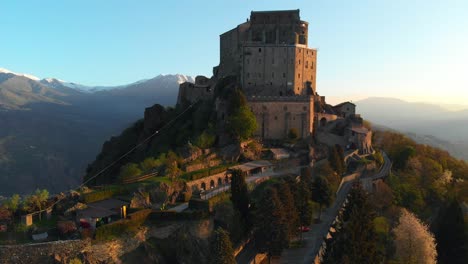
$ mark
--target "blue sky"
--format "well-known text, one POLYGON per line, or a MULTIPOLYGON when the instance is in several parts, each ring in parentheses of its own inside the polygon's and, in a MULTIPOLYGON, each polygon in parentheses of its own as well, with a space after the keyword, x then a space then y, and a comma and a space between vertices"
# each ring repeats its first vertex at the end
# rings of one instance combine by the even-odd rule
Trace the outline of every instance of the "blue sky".
POLYGON ((309 45, 318 48, 318 65, 317 89, 321 95, 347 97, 353 99, 369 96, 393 96, 415 101, 427 101, 443 103, 467 104, 468 92, 468 1, 461 0, 433 1, 428 0, 348 1, 279 1, 273 0, 203 1, 121 1, 113 0, 45 1, 3 1, 0 5, 0 66, 17 72, 30 73, 42 78, 53 77, 88 85, 115 85, 128 83, 166 73, 179 73, 191 75, 211 75, 211 70, 219 61, 219 35, 244 21, 253 10, 301 9, 301 18, 309 22, 309 45))

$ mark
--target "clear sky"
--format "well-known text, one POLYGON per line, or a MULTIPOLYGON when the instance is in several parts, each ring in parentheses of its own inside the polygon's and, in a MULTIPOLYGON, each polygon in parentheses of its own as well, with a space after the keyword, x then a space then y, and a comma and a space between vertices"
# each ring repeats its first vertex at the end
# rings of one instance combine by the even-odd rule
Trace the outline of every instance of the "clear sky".
POLYGON ((0 2, 0 66, 17 72, 30 73, 39 77, 53 77, 88 85, 116 85, 128 83, 166 73, 178 73, 190 75, 211 75, 212 67, 219 63, 219 35, 246 20, 252 10, 301 9, 301 18, 309 22, 309 45, 318 48, 318 63, 317 90, 322 95, 355 98, 369 96, 390 96, 419 101, 428 101, 444 103, 467 104, 468 98, 468 0, 376 0, 362 1, 270 0, 154 1, 83 0, 77 1, 17 1, 0 2))

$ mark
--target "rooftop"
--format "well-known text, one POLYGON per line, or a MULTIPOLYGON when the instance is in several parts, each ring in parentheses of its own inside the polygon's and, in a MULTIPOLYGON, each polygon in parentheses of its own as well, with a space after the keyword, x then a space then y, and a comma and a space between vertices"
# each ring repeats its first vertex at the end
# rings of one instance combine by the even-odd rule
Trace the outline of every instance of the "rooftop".
POLYGON ((273 165, 271 162, 264 160, 260 160, 256 161, 253 161, 238 165, 234 166, 228 169, 233 169, 231 170, 237 169, 243 171, 243 172, 248 171, 259 168, 265 167, 269 167, 273 165))

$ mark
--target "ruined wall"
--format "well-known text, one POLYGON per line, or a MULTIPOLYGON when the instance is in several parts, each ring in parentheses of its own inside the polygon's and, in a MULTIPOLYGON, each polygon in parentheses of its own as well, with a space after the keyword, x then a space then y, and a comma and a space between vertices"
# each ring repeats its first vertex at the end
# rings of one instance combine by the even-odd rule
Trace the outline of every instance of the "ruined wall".
POLYGON ((203 76, 196 76, 196 83, 185 82, 180 84, 178 94, 177 104, 183 104, 184 102, 193 103, 199 100, 208 100, 214 97, 214 81, 203 76))
POLYGON ((263 139, 283 139, 287 138, 289 130, 293 128, 296 129, 300 138, 305 138, 313 133, 314 110, 313 97, 298 96, 286 97, 248 97, 248 105, 256 117, 257 121, 257 129, 254 135, 263 139))
POLYGON ((22 264, 43 263, 64 263, 68 264, 70 259, 80 256, 81 252, 90 245, 90 242, 86 240, 68 240, 64 241, 59 241, 22 245, 18 245, 0 246, 0 263, 22 264))

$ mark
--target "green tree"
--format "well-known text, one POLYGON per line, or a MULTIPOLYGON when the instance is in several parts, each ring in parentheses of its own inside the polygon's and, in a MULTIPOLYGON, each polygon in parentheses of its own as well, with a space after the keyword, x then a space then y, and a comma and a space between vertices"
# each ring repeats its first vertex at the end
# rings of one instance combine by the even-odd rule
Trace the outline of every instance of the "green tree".
POLYGON ((319 213, 319 219, 318 217, 319 221, 321 217, 322 206, 324 205, 328 207, 330 204, 332 199, 332 195, 330 186, 326 178, 319 176, 314 179, 312 183, 312 200, 320 204, 319 213))
MULTIPOLYGON (((309 188, 308 185, 303 184, 302 181, 298 184, 297 193, 297 197, 296 204, 299 216, 299 220, 300 226, 308 226, 311 224, 312 220, 313 210, 313 206, 311 200, 311 193, 309 188)), ((301 237, 301 242, 302 240, 302 232, 300 233, 301 237)))
POLYGON ((245 177, 241 170, 232 170, 231 183, 231 200, 235 209, 239 211, 243 221, 244 227, 247 230, 250 225, 250 214, 249 207, 250 201, 247 184, 245 180, 245 177))
POLYGON ((173 180, 174 179, 181 175, 182 171, 178 166, 178 165, 180 161, 180 157, 174 152, 173 151, 169 151, 166 158, 165 165, 165 174, 170 178, 173 180))
POLYGON ((297 235, 300 224, 299 213, 296 207, 295 201, 292 193, 291 192, 291 186, 286 182, 282 182, 284 183, 280 183, 277 189, 282 206, 286 216, 285 220, 287 225, 287 238, 288 242, 294 239, 297 235))
MULTIPOLYGON (((35 210, 42 211, 49 197, 49 193, 46 189, 40 190, 42 189, 36 189, 36 191, 25 199, 25 209, 30 210, 35 210)), ((42 219, 42 215, 40 212, 39 217, 41 221, 42 219)))
POLYGON ((453 199, 445 209, 440 210, 435 233, 437 244, 438 262, 442 264, 449 264, 465 263, 468 258, 468 240, 465 228, 466 224, 464 218, 462 210, 459 203, 456 199, 453 199))
POLYGON ((129 163, 127 164, 121 168, 120 173, 120 179, 122 180, 130 178, 141 175, 142 173, 142 171, 137 164, 133 163, 129 163))
POLYGON ((401 146, 392 157, 393 161, 393 166, 395 169, 399 169, 401 170, 405 168, 408 162, 408 160, 416 154, 416 151, 414 147, 410 146, 401 146))
POLYGON ((216 264, 235 264, 236 262, 234 255, 233 247, 228 234, 224 229, 218 227, 215 231, 211 240, 210 247, 210 259, 209 263, 216 264))
POLYGON ((255 213, 254 232, 255 245, 258 251, 261 252, 267 253, 268 257, 276 256, 280 256, 283 250, 287 245, 287 226, 285 218, 286 216, 276 189, 270 187, 265 190, 258 202, 255 213))
POLYGON ((257 124, 255 116, 247 106, 243 106, 235 110, 233 114, 229 117, 227 127, 229 131, 231 131, 234 136, 242 140, 245 140, 252 136, 257 127, 257 124))
POLYGON ((18 194, 14 194, 12 197, 7 200, 5 204, 8 209, 14 214, 18 209, 21 202, 21 199, 19 195, 18 194))
POLYGON ((346 170, 346 164, 344 161, 343 151, 341 147, 338 145, 336 145, 330 149, 330 153, 328 158, 330 166, 340 175, 344 174, 346 170))
POLYGON ((206 130, 202 132, 195 141, 194 144, 200 148, 202 149, 206 149, 211 147, 215 143, 216 137, 212 134, 208 132, 206 130))
POLYGON ((229 99, 229 106, 228 110, 231 114, 235 112, 238 109, 247 105, 247 100, 244 95, 242 91, 243 90, 236 88, 238 89, 234 89, 230 94, 229 99))
POLYGON ((373 211, 366 193, 362 189, 360 185, 353 185, 353 189, 350 193, 348 205, 345 210, 348 215, 343 217, 344 222, 341 228, 332 242, 327 246, 326 263, 382 263, 382 255, 377 245, 378 238, 375 230, 373 221, 376 213, 373 211))

